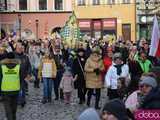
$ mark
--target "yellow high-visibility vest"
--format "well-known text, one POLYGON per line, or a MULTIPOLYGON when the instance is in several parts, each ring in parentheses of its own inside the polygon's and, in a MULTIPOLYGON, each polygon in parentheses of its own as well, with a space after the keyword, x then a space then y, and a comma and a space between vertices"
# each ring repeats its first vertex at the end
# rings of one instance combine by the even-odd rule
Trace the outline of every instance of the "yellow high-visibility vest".
POLYGON ((9 68, 5 65, 2 65, 2 71, 3 77, 1 87, 1 91, 6 92, 15 91, 19 91, 20 89, 20 77, 19 73, 20 69, 20 65, 17 65, 13 68, 9 68))

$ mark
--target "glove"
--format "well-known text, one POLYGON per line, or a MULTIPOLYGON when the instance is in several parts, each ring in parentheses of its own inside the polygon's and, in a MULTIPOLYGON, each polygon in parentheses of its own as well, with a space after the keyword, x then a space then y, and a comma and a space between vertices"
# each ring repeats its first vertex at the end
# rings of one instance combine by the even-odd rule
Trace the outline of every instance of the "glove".
POLYGON ((100 73, 100 72, 99 68, 95 69, 94 70, 94 71, 96 74, 97 75, 101 74, 100 73))

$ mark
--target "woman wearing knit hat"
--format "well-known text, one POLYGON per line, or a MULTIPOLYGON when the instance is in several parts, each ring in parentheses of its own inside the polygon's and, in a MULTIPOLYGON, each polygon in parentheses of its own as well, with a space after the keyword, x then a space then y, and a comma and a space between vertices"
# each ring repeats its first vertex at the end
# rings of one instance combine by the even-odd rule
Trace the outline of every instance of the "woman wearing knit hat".
POLYGON ((139 90, 138 90, 134 92, 130 95, 128 97, 125 103, 126 107, 132 112, 134 112, 138 109, 140 108, 143 109, 160 109, 160 89, 155 78, 155 76, 151 73, 146 74, 142 75, 141 80, 141 82, 139 84, 139 90))
POLYGON ((145 76, 141 78, 141 82, 139 84, 141 93, 144 97, 142 98, 144 98, 140 104, 140 108, 145 109, 160 109, 160 87, 159 87, 155 78, 150 76, 145 76))

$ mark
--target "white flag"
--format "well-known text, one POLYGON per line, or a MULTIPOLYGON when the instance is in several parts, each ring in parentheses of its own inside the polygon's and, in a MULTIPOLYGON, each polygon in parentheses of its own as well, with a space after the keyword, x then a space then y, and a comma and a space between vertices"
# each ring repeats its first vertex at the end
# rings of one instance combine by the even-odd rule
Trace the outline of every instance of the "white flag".
POLYGON ((154 19, 153 27, 152 34, 151 43, 149 55, 152 56, 160 57, 160 32, 157 19, 157 18, 155 14, 154 19))

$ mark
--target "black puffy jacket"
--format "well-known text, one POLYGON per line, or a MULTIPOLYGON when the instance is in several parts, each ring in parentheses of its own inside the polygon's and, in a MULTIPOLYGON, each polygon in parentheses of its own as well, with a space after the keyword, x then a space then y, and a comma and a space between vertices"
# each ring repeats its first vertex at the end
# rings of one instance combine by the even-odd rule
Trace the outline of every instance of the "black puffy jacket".
POLYGON ((142 109, 160 109, 160 87, 156 87, 158 88, 155 88, 152 90, 151 91, 144 99, 144 100, 141 106, 142 109))

